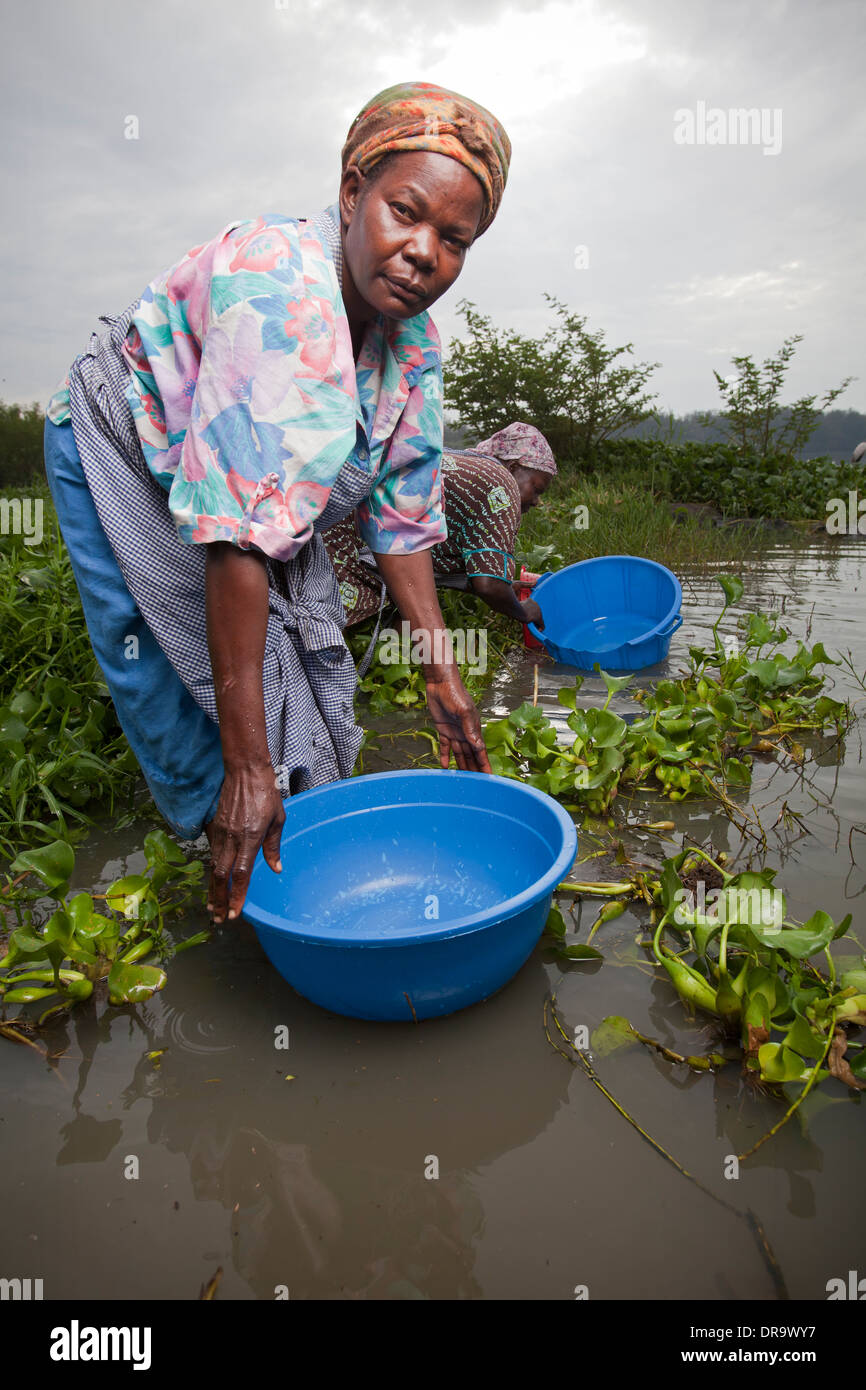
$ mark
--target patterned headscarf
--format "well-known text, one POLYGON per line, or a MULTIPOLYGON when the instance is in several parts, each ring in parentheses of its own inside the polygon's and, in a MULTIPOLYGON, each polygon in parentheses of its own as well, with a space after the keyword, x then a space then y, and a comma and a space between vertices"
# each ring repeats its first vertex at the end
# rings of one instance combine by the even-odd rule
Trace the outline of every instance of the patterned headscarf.
POLYGON ((477 444, 471 452, 494 458, 501 462, 517 464, 525 468, 556 475, 557 467, 553 453, 543 434, 536 428, 526 423, 516 422, 499 431, 488 439, 477 444))
POLYGON ((396 85, 380 93, 367 103, 352 123, 342 153, 342 169, 355 164, 364 175, 385 155, 398 151, 434 151, 458 160, 478 178, 485 193, 485 205, 476 238, 490 226, 501 203, 511 156, 510 140, 498 120, 482 106, 459 94, 431 83, 416 82, 396 85))

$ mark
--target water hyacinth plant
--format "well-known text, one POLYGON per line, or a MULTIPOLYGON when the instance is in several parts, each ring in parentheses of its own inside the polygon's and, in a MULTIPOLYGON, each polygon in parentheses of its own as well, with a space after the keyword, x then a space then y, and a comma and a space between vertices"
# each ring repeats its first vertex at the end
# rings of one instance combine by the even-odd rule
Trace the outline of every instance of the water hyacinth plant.
POLYGON ((742 1158, 747 1157, 784 1125, 816 1084, 832 1076, 853 1091, 866 1090, 866 1045, 859 1030, 866 1026, 866 953, 851 931, 851 913, 838 922, 819 909, 803 924, 788 917, 785 896, 775 885, 776 870, 728 872, 725 855, 713 857, 695 846, 665 859, 658 878, 639 872, 619 882, 596 884, 562 883, 559 891, 617 893, 616 912, 601 911, 586 942, 570 942, 563 914, 554 907, 546 925, 544 942, 563 960, 602 960, 604 953, 588 944, 600 926, 622 911, 623 900, 651 905, 652 937, 642 942, 692 1015, 712 1021, 727 1051, 687 1057, 637 1031, 624 1017, 607 1016, 591 1035, 592 1054, 602 1057, 637 1042, 652 1048, 671 1062, 704 1072, 719 1069, 731 1059, 730 1044, 737 1042, 743 1073, 773 1092, 790 1083, 802 1088, 781 1118, 742 1158), (858 951, 845 956, 833 955, 833 943, 851 939, 858 951), (824 969, 814 961, 823 956, 824 969))
POLYGON ((743 589, 741 580, 725 575, 718 577, 726 599, 714 628, 714 648, 690 647, 690 670, 681 680, 666 679, 631 693, 647 713, 628 721, 608 709, 612 696, 632 685, 633 676, 615 677, 595 666, 608 691, 603 708, 581 707, 576 702, 584 677, 558 692, 558 701, 571 712, 566 722, 576 737, 570 747, 558 743, 556 727, 538 707, 526 702, 507 716, 483 726, 493 771, 502 776, 522 778, 547 793, 572 800, 596 815, 605 813, 622 790, 651 790, 677 801, 691 795, 727 797, 729 788, 749 787, 753 752, 780 754, 802 762, 804 750, 792 735, 834 728, 840 732, 851 718, 848 705, 820 693, 825 679, 816 667, 833 663, 819 641, 810 650, 800 641, 790 657, 779 650, 791 635, 770 615, 751 613, 741 621, 742 641, 724 646, 718 628, 728 608, 740 600, 743 589))
POLYGON ((8 878, 0 902, 17 920, 0 963, 0 997, 3 1014, 0 1030, 7 1038, 23 1042, 16 1017, 10 1022, 5 1011, 10 1004, 24 1006, 52 998, 58 1000, 38 1016, 37 1027, 58 1013, 91 997, 98 982, 105 980, 110 1004, 140 1003, 166 984, 165 962, 181 950, 209 939, 208 930, 175 942, 165 926, 165 918, 204 900, 203 865, 199 860, 187 862, 184 853, 159 829, 144 837, 147 872, 118 879, 103 895, 80 892, 68 897, 75 862, 73 848, 64 840, 21 853, 10 867, 15 879, 8 878), (34 923, 34 905, 47 897, 55 901, 54 911, 40 927, 34 923), (32 875, 41 882, 39 888, 27 888, 23 881, 32 875), (160 964, 144 963, 153 954, 160 964), (106 911, 97 910, 97 901, 105 904, 106 911))
POLYGON ((775 869, 732 874, 700 849, 692 849, 666 860, 654 894, 661 910, 652 941, 653 957, 667 972, 681 999, 739 1031, 745 1068, 769 1083, 800 1082, 808 1086, 831 1074, 855 1089, 866 1087, 866 1049, 858 1043, 851 1061, 846 1060, 847 1027, 866 1023, 866 958, 855 956, 852 968, 840 971, 829 947, 849 934, 851 913, 838 923, 819 909, 804 924, 787 919, 785 898, 774 885, 775 869), (702 860, 721 883, 706 911, 699 903, 686 905, 682 891, 683 876, 700 870, 702 860), (678 951, 665 944, 665 933, 676 932, 678 951), (811 962, 819 954, 826 959, 826 974, 811 962), (682 958, 687 952, 693 957, 689 964, 682 958))

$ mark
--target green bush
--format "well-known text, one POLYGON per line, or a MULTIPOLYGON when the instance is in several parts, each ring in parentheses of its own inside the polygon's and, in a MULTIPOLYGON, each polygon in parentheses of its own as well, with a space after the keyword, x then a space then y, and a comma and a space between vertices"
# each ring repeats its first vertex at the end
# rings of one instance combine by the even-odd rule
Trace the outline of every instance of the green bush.
POLYGON ((728 517, 770 517, 783 520, 826 519, 828 499, 847 496, 849 489, 863 489, 864 473, 862 466, 822 457, 799 461, 784 455, 745 454, 733 445, 718 443, 674 443, 662 440, 618 439, 603 441, 583 457, 560 464, 564 478, 587 472, 610 473, 639 469, 645 471, 648 488, 658 496, 678 501, 711 504, 728 517))
POLYGON ((36 404, 27 408, 14 404, 9 405, 0 401, 0 488, 26 487, 34 477, 44 481, 43 445, 44 415, 36 404))

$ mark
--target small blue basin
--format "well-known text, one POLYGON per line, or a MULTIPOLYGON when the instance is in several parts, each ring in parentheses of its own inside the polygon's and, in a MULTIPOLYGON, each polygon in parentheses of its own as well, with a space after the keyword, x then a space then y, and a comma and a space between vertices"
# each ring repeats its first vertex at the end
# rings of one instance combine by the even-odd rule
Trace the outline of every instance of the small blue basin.
POLYGON ((636 671, 665 660, 673 633, 681 626, 682 589, 676 576, 661 564, 636 556, 604 556, 583 561, 541 577, 532 594, 542 609, 545 625, 541 630, 531 623, 528 630, 541 641, 555 660, 589 672, 597 661, 604 670, 636 671))
POLYGON ((489 997, 515 975, 530 955, 543 930, 554 889, 572 866, 578 838, 572 818, 552 797, 518 781, 481 773, 447 770, 418 770, 380 773, 341 780, 288 798, 281 844, 282 874, 275 874, 258 853, 243 910, 274 966, 297 991, 317 1004, 341 1014, 371 1020, 410 1020, 444 1015, 489 997))

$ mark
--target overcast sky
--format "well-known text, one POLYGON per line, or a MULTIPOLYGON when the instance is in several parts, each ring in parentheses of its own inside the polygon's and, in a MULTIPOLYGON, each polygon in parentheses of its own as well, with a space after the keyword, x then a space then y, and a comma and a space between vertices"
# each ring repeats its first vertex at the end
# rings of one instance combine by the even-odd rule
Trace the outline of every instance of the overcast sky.
POLYGON ((320 0, 3 0, 3 329, 0 353, 0 398, 43 404, 103 313, 118 314, 161 271, 233 220, 275 210, 291 216, 314 213, 337 196, 340 148, 351 120, 370 95, 398 81, 422 79, 453 87, 492 109, 514 144, 511 171, 499 218, 471 250, 460 278, 432 311, 445 343, 461 328, 455 305, 465 295, 502 326, 540 334, 550 321, 542 293, 556 294, 617 346, 631 341, 637 359, 662 363, 652 380, 661 408, 682 412, 719 403, 712 371, 729 372, 732 353, 768 356, 793 332, 805 335, 790 372, 788 398, 859 377, 836 405, 866 411, 866 355, 863 340, 866 111, 863 76, 866 7, 858 0, 545 0, 440 0, 434 4, 320 0), (745 144, 727 126, 727 113, 740 107, 764 112, 764 128, 745 144), (699 142, 720 130, 713 108, 724 113, 728 143, 699 142), (129 116, 137 116, 139 139, 125 139, 129 116), (683 111, 694 113, 694 144, 679 141, 690 133, 683 111))

